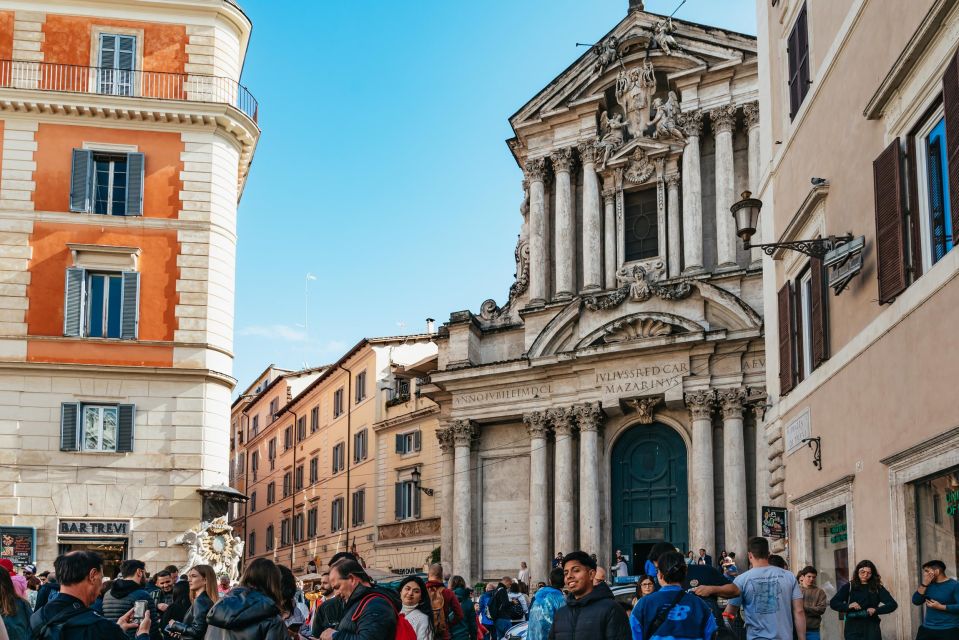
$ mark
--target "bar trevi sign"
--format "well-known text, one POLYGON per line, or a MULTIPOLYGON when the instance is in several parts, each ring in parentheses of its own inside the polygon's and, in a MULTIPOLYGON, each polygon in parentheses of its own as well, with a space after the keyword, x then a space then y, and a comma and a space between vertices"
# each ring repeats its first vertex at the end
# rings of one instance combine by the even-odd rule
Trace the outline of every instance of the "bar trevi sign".
POLYGON ((58 533, 60 537, 71 536, 124 537, 129 536, 129 520, 101 520, 79 519, 59 519, 58 533))

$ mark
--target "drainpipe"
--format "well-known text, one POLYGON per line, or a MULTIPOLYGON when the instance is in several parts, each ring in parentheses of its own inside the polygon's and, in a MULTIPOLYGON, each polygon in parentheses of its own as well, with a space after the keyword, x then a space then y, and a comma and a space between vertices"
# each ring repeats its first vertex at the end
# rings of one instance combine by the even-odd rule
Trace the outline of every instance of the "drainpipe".
POLYGON ((293 459, 293 471, 291 479, 291 496, 292 500, 291 509, 291 516, 290 537, 291 541, 290 564, 290 569, 292 572, 295 562, 296 539, 295 532, 295 503, 297 494, 296 483, 296 465, 298 417, 293 410, 288 411, 292 414, 294 419, 292 429, 293 459))
POLYGON ((344 499, 344 521, 346 537, 346 546, 345 551, 350 551, 350 515, 351 505, 350 482, 352 448, 351 414, 352 406, 353 402, 349 395, 352 390, 352 371, 341 364, 337 366, 348 374, 348 383, 346 387, 345 397, 345 401, 347 405, 347 427, 346 450, 346 493, 344 499))
POLYGON ((248 475, 251 471, 249 466, 250 458, 248 443, 249 439, 249 433, 243 428, 242 419, 246 417, 247 429, 249 426, 249 417, 244 410, 241 414, 241 430, 244 435, 244 459, 244 481, 243 494, 247 496, 247 500, 244 501, 243 510, 244 517, 243 530, 244 553, 239 562, 240 567, 245 567, 245 558, 249 553, 247 546, 249 541, 248 524, 249 494, 248 496, 249 480, 248 475))

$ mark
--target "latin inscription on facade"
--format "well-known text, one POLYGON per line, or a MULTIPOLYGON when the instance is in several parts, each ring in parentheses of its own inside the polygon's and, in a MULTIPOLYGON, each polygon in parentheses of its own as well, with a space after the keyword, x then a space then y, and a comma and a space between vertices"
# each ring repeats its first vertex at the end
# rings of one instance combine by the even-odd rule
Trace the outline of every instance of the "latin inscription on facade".
POLYGON ((786 453, 789 454, 801 448, 804 444, 803 440, 811 437, 810 411, 807 409, 787 425, 785 431, 785 443, 786 453))
POLYGON ((613 395, 660 392, 681 385, 684 377, 689 374, 689 366, 687 362, 680 362, 641 366, 633 368, 617 369, 606 371, 597 371, 595 375, 596 384, 602 388, 605 394, 613 395))
POLYGON ((765 358, 756 357, 755 358, 745 359, 743 362, 743 372, 758 371, 765 371, 765 358))
POLYGON ((548 396, 551 392, 551 384, 529 384, 486 391, 482 391, 458 394, 454 396, 453 403, 455 407, 469 406, 488 403, 510 401, 520 401, 548 396))

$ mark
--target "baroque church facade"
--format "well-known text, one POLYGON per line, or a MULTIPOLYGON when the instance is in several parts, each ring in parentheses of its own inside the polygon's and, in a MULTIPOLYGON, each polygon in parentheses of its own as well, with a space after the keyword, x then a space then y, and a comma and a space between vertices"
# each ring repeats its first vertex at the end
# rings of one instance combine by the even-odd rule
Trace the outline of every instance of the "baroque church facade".
POLYGON ((634 0, 625 19, 510 118, 515 136, 507 142, 524 175, 521 231, 515 252, 517 271, 507 301, 486 300, 477 311, 453 312, 440 334, 438 367, 424 391, 439 403, 445 426, 437 432, 442 450, 442 555, 448 569, 471 580, 513 575, 521 559, 529 562, 533 581, 545 580, 553 554, 580 549, 596 554, 602 567, 621 549, 635 576, 653 543, 667 540, 683 550, 704 548, 716 558, 721 548, 744 556, 747 537, 757 532, 761 507, 769 500, 770 447, 757 427, 765 401, 761 260, 738 243, 729 207, 756 184, 759 163, 757 50, 753 37, 649 13, 634 0))

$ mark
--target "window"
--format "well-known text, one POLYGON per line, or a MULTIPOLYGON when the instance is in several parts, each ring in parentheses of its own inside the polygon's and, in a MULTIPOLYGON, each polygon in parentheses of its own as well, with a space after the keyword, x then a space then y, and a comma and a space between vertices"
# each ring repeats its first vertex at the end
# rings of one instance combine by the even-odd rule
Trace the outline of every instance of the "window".
POLYGON ((828 358, 828 297, 823 275, 822 260, 811 259, 806 268, 793 282, 787 282, 778 293, 780 375, 781 393, 785 394, 807 377, 828 358))
POLYGON ((69 267, 66 274, 64 308, 64 336, 122 339, 135 340, 138 336, 138 322, 139 272, 90 273, 83 268, 69 267))
POLYGON ((351 522, 354 527, 361 525, 365 522, 365 489, 360 489, 352 494, 351 515, 351 522))
POLYGON ((275 420, 279 408, 278 404, 279 400, 278 398, 274 398, 270 401, 269 408, 269 413, 271 417, 271 420, 275 420))
POLYGON ((924 561, 932 558, 942 560, 952 572, 959 562, 959 468, 953 468, 930 478, 923 479, 915 483, 916 525, 918 548, 918 557, 924 561))
MULTIPOLYGON (((919 146, 916 154, 917 202, 921 225, 920 236, 923 245, 921 250, 923 264, 928 269, 944 257, 953 247, 953 236, 954 232, 950 196, 949 171, 945 120, 941 106, 918 130, 911 144, 919 146)), ((914 175, 910 166, 910 176, 914 175)))
POLYGON ((331 506, 331 532, 337 532, 344 529, 344 499, 340 497, 333 500, 331 506))
POLYGON ((312 538, 316 537, 318 532, 318 511, 317 507, 312 507, 307 514, 307 537, 312 538))
POLYGON ((798 345, 800 370, 804 373, 812 371, 812 348, 811 287, 811 274, 808 269, 798 280, 798 292, 799 304, 797 318, 798 345))
POLYGON ((301 542, 304 538, 304 527, 305 519, 304 515, 301 513, 294 516, 293 521, 293 538, 294 542, 301 542))
POLYGON ((344 411, 343 406, 343 399, 344 391, 342 387, 334 392, 333 401, 333 416, 334 418, 338 417, 342 415, 344 411))
POLYGON ((256 552, 255 550, 256 546, 256 536, 255 532, 251 532, 248 537, 248 553, 250 557, 254 556, 256 552))
POLYGON ((420 517, 420 499, 419 492, 415 484, 411 481, 400 482, 395 484, 395 515, 397 520, 400 520, 420 517))
POLYGON ((790 114, 790 119, 794 118, 808 92, 810 83, 808 31, 806 6, 804 5, 799 11, 797 18, 787 40, 788 78, 790 114))
POLYGON ((268 457, 270 464, 270 469, 271 471, 275 469, 276 451, 277 445, 277 441, 275 437, 270 439, 268 443, 268 457))
POLYGON ((98 93, 105 94, 127 96, 134 96, 134 85, 136 62, 136 37, 131 35, 101 34, 99 45, 98 68, 98 93))
POLYGON ((297 428, 297 440, 301 441, 305 440, 307 436, 306 427, 306 416, 298 417, 297 428))
POLYGON ((318 465, 319 461, 318 457, 314 457, 310 460, 309 483, 312 485, 318 481, 318 465))
POLYGON ((281 530, 280 545, 285 546, 291 544, 291 522, 290 518, 284 518, 281 522, 281 530))
POLYGON ((396 453, 404 454, 421 451, 421 433, 418 429, 417 431, 399 434, 396 435, 396 453))
POLYGON ((250 512, 252 513, 256 511, 256 499, 257 495, 256 491, 253 491, 250 496, 250 512))
POLYGON ((61 451, 110 452, 133 452, 135 415, 135 405, 61 403, 61 451))
POLYGON ((119 216, 141 216, 143 212, 143 191, 145 171, 145 155, 138 152, 121 153, 96 151, 87 149, 73 149, 71 173, 70 200, 70 211, 75 212, 119 216))
POLYGON ((295 473, 295 490, 298 491, 302 490, 304 485, 304 466, 301 465, 296 468, 295 473))
POLYGON ((275 532, 274 525, 270 524, 266 530, 266 550, 273 550, 275 545, 275 532))
POLYGON ((259 428, 259 415, 255 415, 252 419, 251 429, 252 433, 251 437, 255 437, 257 435, 259 428))
MULTIPOLYGON (((812 528, 812 561, 818 572, 818 585, 833 585, 836 591, 849 582, 848 530, 846 510, 844 506, 810 519, 812 528)), ((838 638, 842 637, 837 616, 823 616, 822 623, 824 630, 831 633, 828 637, 838 638)))
POLYGON ((366 459, 368 455, 368 429, 363 429, 354 434, 353 451, 353 460, 355 464, 366 459))
POLYGON ((626 192, 624 201, 625 207, 624 226, 625 230, 625 261, 632 261, 655 257, 659 255, 658 226, 658 213, 657 192, 656 188, 626 192))
POLYGON ((270 505, 274 503, 276 499, 275 496, 275 482, 270 482, 267 487, 267 505, 270 505))
POLYGON ((251 455, 251 468, 253 475, 254 479, 256 479, 259 467, 259 455, 258 451, 254 451, 251 455))
POLYGON ((389 392, 388 406, 393 406, 393 405, 408 401, 410 394, 410 381, 405 378, 396 378, 389 392))
POLYGON ((285 498, 289 496, 292 492, 292 476, 291 472, 286 472, 283 477, 283 497, 285 498))
POLYGON ((293 426, 291 425, 286 427, 284 431, 284 450, 288 450, 293 447, 293 426))
POLYGON ((315 433, 319 428, 319 406, 311 408, 310 421, 310 432, 315 433))
POLYGON ((366 398, 366 382, 367 374, 365 370, 356 374, 355 385, 355 402, 358 404, 366 398))
POLYGON ((345 447, 344 443, 339 443, 332 448, 332 465, 333 463, 332 473, 335 474, 345 469, 345 447))

